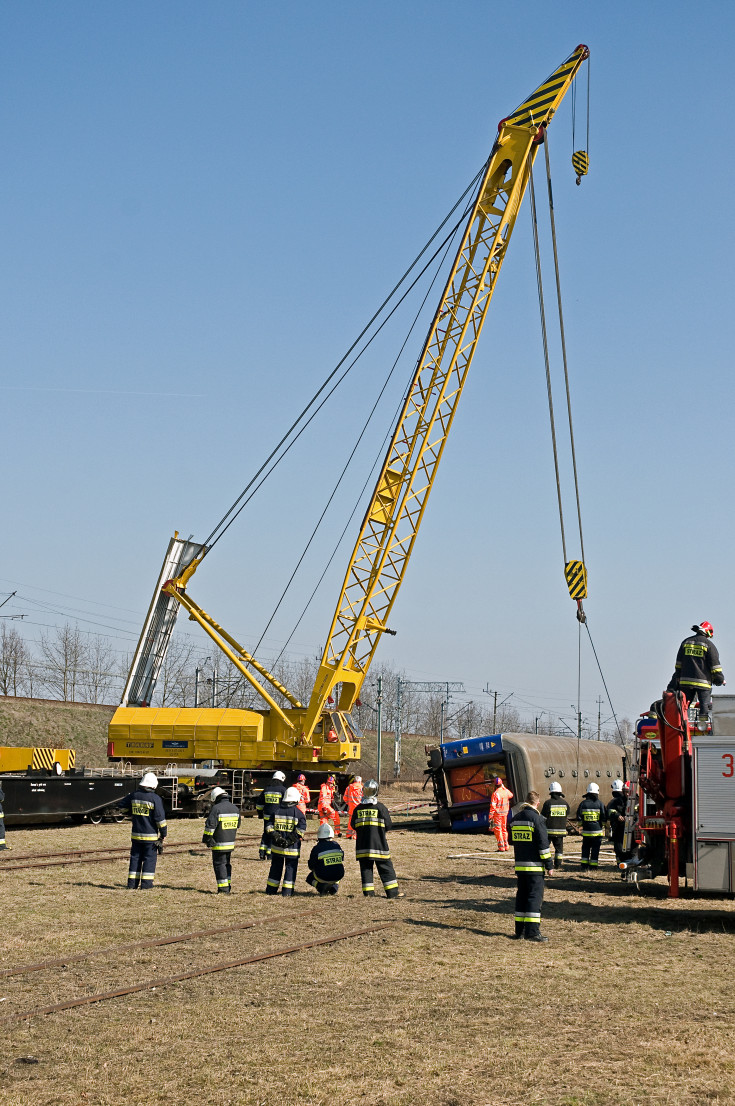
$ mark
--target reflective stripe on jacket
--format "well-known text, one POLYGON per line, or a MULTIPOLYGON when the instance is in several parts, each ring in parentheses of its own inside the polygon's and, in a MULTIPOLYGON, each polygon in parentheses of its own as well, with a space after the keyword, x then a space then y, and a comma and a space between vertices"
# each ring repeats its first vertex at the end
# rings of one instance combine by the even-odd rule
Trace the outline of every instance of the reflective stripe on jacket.
POLYGON ((537 809, 529 804, 525 803, 514 809, 509 837, 514 849, 514 866, 516 872, 540 873, 552 869, 551 853, 546 824, 537 809))
POLYGON ((599 798, 591 799, 586 797, 579 805, 575 820, 581 823, 582 837, 603 836, 603 828, 607 818, 606 808, 599 798))
POLYGON ((163 840, 167 834, 167 826, 163 804, 161 798, 151 790, 142 788, 124 797, 119 804, 121 808, 130 810, 132 817, 132 825, 131 840, 136 841, 143 841, 156 842, 159 837, 163 840))
POLYGON ((718 687, 724 683, 724 676, 717 649, 711 639, 702 633, 689 636, 681 643, 677 655, 674 674, 668 688, 670 690, 700 688, 708 691, 713 684, 718 687))
POLYGON ((212 841, 211 847, 213 851, 231 851, 235 845, 236 835, 241 821, 240 814, 236 806, 224 797, 214 803, 206 820, 203 835, 212 841))

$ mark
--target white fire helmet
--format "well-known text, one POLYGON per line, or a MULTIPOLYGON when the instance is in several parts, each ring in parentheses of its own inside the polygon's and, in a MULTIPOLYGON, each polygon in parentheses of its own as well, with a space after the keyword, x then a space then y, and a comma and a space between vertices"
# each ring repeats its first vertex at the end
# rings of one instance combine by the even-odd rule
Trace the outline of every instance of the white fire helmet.
POLYGON ((217 785, 212 791, 210 797, 213 803, 219 798, 227 794, 225 790, 217 785))
POLYGON ((562 793, 562 788, 560 784, 555 781, 550 784, 549 789, 550 794, 562 793))
POLYGON ((288 787, 284 796, 284 803, 289 804, 294 803, 298 803, 302 797, 300 791, 295 787, 288 787))
POLYGON ((623 781, 618 778, 613 780, 611 785, 613 793, 622 792, 623 790, 623 781))
POLYGON ((274 773, 272 778, 281 782, 285 782, 286 776, 281 770, 274 772, 274 773))
POLYGON ((599 795, 599 785, 593 782, 590 782, 587 787, 587 794, 599 795))
POLYGON ((362 782, 362 778, 359 774, 354 777, 354 782, 356 783, 360 783, 362 782))
POLYGON ((158 788, 158 779, 154 772, 146 772, 141 780, 140 786, 154 790, 158 788))
POLYGON ((334 836, 334 832, 331 825, 325 823, 318 828, 317 835, 317 839, 332 839, 334 836))

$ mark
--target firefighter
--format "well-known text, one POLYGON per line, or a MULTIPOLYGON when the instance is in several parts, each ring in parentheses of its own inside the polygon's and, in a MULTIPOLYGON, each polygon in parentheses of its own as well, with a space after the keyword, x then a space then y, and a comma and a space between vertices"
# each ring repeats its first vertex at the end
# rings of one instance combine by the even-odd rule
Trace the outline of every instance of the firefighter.
POLYGON ((611 837, 617 863, 623 859, 623 844, 627 799, 621 779, 614 779, 612 783, 612 797, 606 808, 606 815, 611 831, 611 837))
POLYGON ((226 791, 220 787, 215 787, 211 793, 212 806, 205 823, 202 841, 211 850, 214 873, 217 886, 217 893, 231 894, 231 857, 241 820, 239 810, 228 798, 226 791))
POLYGON ((309 874, 306 878, 306 883, 316 889, 320 895, 335 895, 338 891, 340 882, 344 875, 344 853, 341 847, 334 839, 334 833, 332 827, 326 822, 318 828, 317 835, 317 842, 311 852, 308 860, 309 874))
POLYGON ((581 824, 582 842, 581 866, 584 873, 598 868, 598 862, 600 847, 604 833, 604 828, 607 818, 605 806, 599 798, 599 787, 596 783, 592 782, 588 784, 586 795, 578 807, 575 820, 581 824))
POLYGON ((674 673, 666 690, 673 691, 682 690, 691 706, 697 699, 699 706, 699 717, 703 722, 709 718, 712 699, 712 685, 724 687, 725 681, 716 646, 712 643, 713 629, 711 623, 706 621, 692 626, 693 635, 684 639, 679 648, 676 659, 674 673))
POLYGON ((10 846, 6 842, 3 803, 5 799, 5 795, 0 785, 0 850, 10 849, 10 846))
POLYGON ((538 810, 540 799, 537 792, 529 791, 524 802, 513 808, 513 817, 510 829, 510 836, 514 851, 514 864, 517 883, 515 906, 515 929, 514 938, 546 943, 548 938, 540 934, 541 909, 544 892, 544 872, 553 872, 549 840, 546 825, 538 810))
POLYGON ((494 781, 495 789, 491 799, 489 820, 496 838, 498 852, 509 851, 507 822, 513 793, 505 786, 501 777, 496 777, 494 781))
POLYGON ((321 785, 318 803, 318 811, 320 822, 320 826, 329 822, 333 822, 336 837, 341 837, 340 826, 340 820, 339 813, 335 806, 336 781, 334 775, 329 775, 327 781, 321 785))
POLYGON ((346 839, 355 839, 355 832, 351 829, 350 824, 353 812, 362 800, 363 794, 362 778, 358 774, 347 787, 343 794, 343 798, 347 806, 347 817, 348 827, 346 835, 346 839))
POLYGON ((163 844, 167 835, 167 826, 162 799, 155 793, 158 786, 157 776, 152 772, 146 772, 142 778, 138 789, 122 799, 118 805, 123 809, 129 809, 132 817, 131 847, 127 889, 152 889, 158 855, 163 852, 163 844))
POLYGON ((266 860, 270 855, 270 834, 276 810, 282 801, 286 789, 285 784, 285 774, 281 771, 275 771, 271 780, 264 787, 259 798, 256 803, 256 810, 258 815, 263 821, 263 831, 259 848, 259 860, 266 860))
POLYGON ((563 865, 564 839, 567 834, 566 824, 570 814, 570 807, 563 794, 561 785, 557 782, 552 782, 549 787, 550 796, 545 802, 541 810, 541 816, 545 821, 549 838, 553 851, 553 865, 555 869, 561 869, 563 865))
POLYGON ((294 787, 288 787, 274 815, 272 824, 269 828, 271 865, 267 881, 266 894, 272 895, 277 894, 283 877, 282 896, 293 897, 300 853, 301 841, 306 831, 306 818, 298 806, 300 792, 294 787))
POLYGON ((297 805, 305 816, 311 797, 310 790, 307 783, 305 774, 301 773, 297 778, 297 782, 293 785, 299 792, 301 797, 297 805))
POLYGON ((388 899, 404 897, 404 893, 400 892, 387 841, 386 832, 392 829, 392 823, 389 812, 377 799, 379 784, 374 780, 370 780, 365 786, 362 801, 354 810, 350 820, 350 828, 356 832, 356 857, 360 866, 363 894, 367 897, 374 897, 373 865, 375 865, 384 887, 388 899))

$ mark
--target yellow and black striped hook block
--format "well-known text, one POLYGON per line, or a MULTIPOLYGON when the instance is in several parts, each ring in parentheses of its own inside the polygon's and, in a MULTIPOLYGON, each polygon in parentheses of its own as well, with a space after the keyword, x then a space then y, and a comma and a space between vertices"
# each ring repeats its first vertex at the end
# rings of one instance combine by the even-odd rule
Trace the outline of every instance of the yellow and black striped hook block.
POLYGON ((571 560, 565 566, 564 573, 570 596, 574 600, 579 600, 587 598, 587 571, 583 561, 577 560, 571 560))

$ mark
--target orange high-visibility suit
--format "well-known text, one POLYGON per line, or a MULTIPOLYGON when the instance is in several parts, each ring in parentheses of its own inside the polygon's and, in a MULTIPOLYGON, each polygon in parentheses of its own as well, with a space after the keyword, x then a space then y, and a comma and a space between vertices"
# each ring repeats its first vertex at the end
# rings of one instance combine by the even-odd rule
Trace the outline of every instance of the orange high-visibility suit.
POLYGON ((347 839, 356 839, 355 831, 350 828, 351 824, 352 815, 356 807, 362 802, 363 792, 363 786, 361 782, 352 781, 345 790, 343 794, 344 801, 347 803, 348 809, 347 819, 348 823, 347 839))
POLYGON ((507 819, 513 794, 501 781, 492 795, 490 807, 490 816, 499 851, 509 851, 507 828, 507 819))
POLYGON ((305 816, 306 814, 307 807, 311 801, 310 794, 310 790, 307 784, 302 782, 297 782, 292 786, 301 793, 302 798, 297 804, 298 809, 300 809, 305 816))
POLYGON ((334 808, 333 804, 334 794, 336 789, 335 785, 326 782, 321 785, 318 803, 319 822, 320 826, 326 823, 333 822, 335 836, 340 835, 340 821, 339 812, 334 808))

